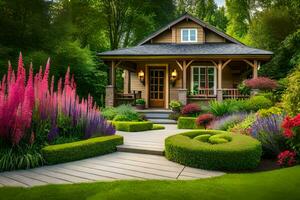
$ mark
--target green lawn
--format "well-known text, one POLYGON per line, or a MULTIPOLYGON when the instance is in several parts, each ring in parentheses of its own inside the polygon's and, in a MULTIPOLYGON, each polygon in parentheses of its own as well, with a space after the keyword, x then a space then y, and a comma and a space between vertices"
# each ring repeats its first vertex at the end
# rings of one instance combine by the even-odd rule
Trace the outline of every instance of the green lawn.
POLYGON ((5 200, 14 199, 26 200, 31 199, 41 200, 58 199, 68 199, 72 200, 83 199, 93 200, 98 199, 112 200, 114 199, 118 200, 153 199, 161 200, 168 199, 174 200, 189 199, 201 200, 210 199, 216 200, 221 199, 235 200, 236 199, 246 200, 263 199, 261 200, 276 199, 284 200, 291 199, 300 199, 300 166, 294 167, 266 172, 247 174, 230 174, 215 178, 190 181, 128 181, 106 182, 66 185, 54 185, 31 188, 0 188, 0 198, 5 200))

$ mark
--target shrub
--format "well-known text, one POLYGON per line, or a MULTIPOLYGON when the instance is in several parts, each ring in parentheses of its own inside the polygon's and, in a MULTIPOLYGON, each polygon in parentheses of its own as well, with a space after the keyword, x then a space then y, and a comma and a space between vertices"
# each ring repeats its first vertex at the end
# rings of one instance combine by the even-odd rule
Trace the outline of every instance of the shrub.
POLYGON ((123 118, 123 119, 126 118, 126 120, 117 120, 120 121, 138 121, 142 120, 141 117, 141 116, 138 112, 133 109, 131 105, 127 105, 123 104, 115 108, 113 107, 104 108, 101 113, 104 118, 108 120, 114 120, 114 118, 118 115, 123 116, 121 117, 116 117, 120 119, 123 118))
POLYGON ((63 144, 46 146, 42 149, 42 153, 45 159, 48 164, 54 164, 73 161, 95 156, 97 156, 109 153, 116 151, 116 146, 123 144, 123 137, 118 135, 108 136, 94 138, 76 142, 63 144))
POLYGON ((259 110, 260 109, 269 108, 273 106, 273 102, 265 97, 261 96, 254 96, 249 99, 245 101, 244 107, 242 109, 249 112, 253 111, 255 112, 259 110))
POLYGON ((247 114, 245 113, 234 113, 230 115, 226 115, 222 117, 220 117, 212 121, 209 126, 210 129, 219 130, 223 130, 225 131, 233 127, 237 124, 241 122, 246 118, 247 114))
POLYGON ((152 130, 161 130, 166 128, 162 125, 158 124, 153 124, 152 130))
MULTIPOLYGON (((256 168, 260 161, 262 151, 260 142, 248 136, 221 131, 211 130, 198 130, 196 131, 192 131, 179 134, 168 137, 165 141, 165 155, 167 159, 174 161, 187 166, 215 170, 235 170, 252 169, 256 168), (208 135, 206 134, 213 135, 222 134, 226 139, 231 138, 227 143, 214 144, 204 141, 204 142, 198 139, 192 139, 200 135, 208 135)), ((219 143, 221 140, 216 140, 219 143)))
POLYGON ((272 107, 268 109, 262 109, 258 110, 257 115, 260 117, 268 117, 272 115, 279 115, 283 113, 283 110, 281 108, 277 107, 273 106, 275 107, 272 107))
POLYGON ((116 115, 113 119, 113 121, 130 121, 130 118, 128 116, 124 115, 121 115, 120 114, 116 115))
POLYGON ((148 121, 138 122, 123 122, 113 121, 113 125, 115 126, 116 130, 121 131, 132 132, 136 132, 143 131, 152 130, 153 126, 153 123, 148 121))
POLYGON ((145 100, 143 99, 136 99, 136 103, 135 101, 136 105, 145 105, 145 100))
POLYGON ((263 151, 265 156, 270 157, 276 157, 285 147, 285 140, 282 133, 283 132, 281 126, 283 120, 283 116, 281 115, 269 115, 271 116, 262 117, 258 117, 255 122, 251 125, 251 135, 255 138, 259 140, 262 144, 263 151))
POLYGON ((256 118, 257 117, 253 114, 248 115, 242 122, 241 122, 235 125, 231 128, 228 129, 228 131, 241 134, 248 135, 250 134, 252 124, 255 122, 256 118))
POLYGON ((169 105, 172 111, 176 112, 180 112, 182 105, 182 103, 180 101, 172 100, 169 105))
POLYGON ((185 105, 182 110, 181 112, 183 115, 192 116, 197 116, 200 112, 201 110, 199 105, 195 103, 191 103, 186 105, 185 105))
POLYGON ((205 130, 207 126, 214 118, 214 116, 212 114, 208 113, 205 114, 202 114, 198 116, 196 120, 196 124, 199 128, 199 126, 204 126, 205 130))
POLYGON ((114 107, 106 107, 108 108, 103 108, 101 111, 102 116, 107 120, 113 120, 114 118, 117 114, 117 109, 114 107))
POLYGON ((209 111, 215 116, 221 116, 226 115, 243 110, 245 102, 246 101, 240 100, 229 99, 221 102, 217 101, 210 101, 209 104, 209 111))
POLYGON ((242 82, 242 83, 238 85, 238 89, 241 94, 244 95, 250 95, 251 93, 251 88, 250 88, 244 84, 246 83, 244 82, 242 82))
POLYGON ((294 116, 300 113, 300 65, 299 65, 292 74, 289 75, 287 79, 288 79, 287 89, 286 90, 283 95, 283 98, 282 98, 284 106, 289 114, 292 116, 294 116))
POLYGON ((177 121, 181 115, 181 113, 175 112, 171 113, 170 113, 168 118, 174 120, 176 120, 177 121))
POLYGON ((256 78, 248 79, 244 81, 245 85, 250 88, 253 89, 267 90, 271 90, 277 88, 277 82, 266 77, 258 77, 256 78))
POLYGON ((202 127, 198 127, 196 123, 196 118, 194 117, 180 117, 178 118, 177 127, 179 129, 193 129, 204 128, 202 127))

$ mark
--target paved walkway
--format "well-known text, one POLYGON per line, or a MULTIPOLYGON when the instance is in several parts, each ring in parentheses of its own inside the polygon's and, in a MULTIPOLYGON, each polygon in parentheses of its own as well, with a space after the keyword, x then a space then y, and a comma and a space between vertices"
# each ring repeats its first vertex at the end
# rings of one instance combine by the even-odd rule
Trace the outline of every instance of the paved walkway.
POLYGON ((183 180, 205 178, 222 175, 225 173, 198 169, 188 167, 172 162, 161 156, 152 155, 117 152, 111 154, 68 163, 42 167, 26 170, 22 170, 0 173, 0 186, 19 186, 26 187, 50 184, 66 184, 84 182, 104 181, 123 180, 144 180, 149 179, 172 180, 183 180))
MULTIPOLYGON (((198 169, 188 167, 169 161, 163 156, 143 154, 119 152, 68 163, 42 167, 26 170, 22 170, 0 173, 0 186, 18 186, 27 187, 50 184, 63 184, 100 181, 127 180, 144 180, 149 179, 172 180, 185 180, 211 177, 223 175, 225 173, 198 169)), ((177 130, 175 125, 166 125, 166 130, 160 130, 132 133, 119 132, 116 134, 120 134, 124 136, 125 141, 124 145, 134 148, 163 151, 164 144, 164 140, 167 136, 182 132, 182 130, 177 130)))
POLYGON ((145 153, 158 155, 162 155, 164 150, 164 142, 165 138, 171 135, 172 135, 183 132, 184 130, 177 129, 177 125, 171 124, 165 124, 165 129, 161 130, 155 130, 139 132, 126 132, 118 131, 117 134, 122 135, 124 138, 124 145, 119 146, 118 150, 120 151, 138 153, 145 153))

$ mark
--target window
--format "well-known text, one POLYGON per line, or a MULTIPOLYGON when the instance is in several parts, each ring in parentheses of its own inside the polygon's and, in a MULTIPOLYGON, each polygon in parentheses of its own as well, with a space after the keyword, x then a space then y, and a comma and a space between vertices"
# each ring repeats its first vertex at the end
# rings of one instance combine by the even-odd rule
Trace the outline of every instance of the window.
POLYGON ((197 29, 181 29, 181 42, 197 42, 197 29))
POLYGON ((192 66, 191 71, 191 94, 194 95, 216 95, 216 71, 215 67, 211 66, 192 66))

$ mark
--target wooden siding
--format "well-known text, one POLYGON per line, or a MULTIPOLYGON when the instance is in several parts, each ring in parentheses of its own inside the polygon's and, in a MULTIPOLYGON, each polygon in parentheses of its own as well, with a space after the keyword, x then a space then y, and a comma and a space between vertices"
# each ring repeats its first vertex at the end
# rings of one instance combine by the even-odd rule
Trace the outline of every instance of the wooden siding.
POLYGON ((197 39, 197 43, 204 43, 205 39, 204 31, 203 27, 196 23, 191 21, 183 21, 175 25, 169 29, 165 31, 151 40, 151 43, 181 43, 181 29, 186 28, 196 28, 197 30, 197 34, 198 38, 197 39))
POLYGON ((226 42, 225 38, 224 38, 213 32, 208 30, 206 30, 205 33, 205 42, 208 43, 219 43, 226 42))
POLYGON ((152 39, 152 43, 172 43, 172 30, 167 30, 156 37, 152 39))

